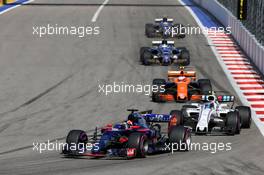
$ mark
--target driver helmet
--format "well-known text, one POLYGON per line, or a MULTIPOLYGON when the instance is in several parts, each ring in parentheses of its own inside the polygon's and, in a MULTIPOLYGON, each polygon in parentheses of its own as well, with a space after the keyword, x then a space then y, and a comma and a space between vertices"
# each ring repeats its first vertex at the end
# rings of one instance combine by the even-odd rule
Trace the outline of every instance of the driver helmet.
POLYGON ((208 101, 210 102, 214 102, 215 101, 215 97, 213 95, 209 95, 211 96, 208 96, 208 101))
POLYGON ((181 81, 184 81, 186 77, 184 76, 180 76, 177 78, 181 81))
POLYGON ((162 46, 161 44, 162 48, 164 48, 168 47, 168 43, 167 40, 162 40, 162 46))
POLYGON ((167 20, 168 22, 167 17, 163 17, 162 21, 165 22, 167 22, 167 20))
POLYGON ((208 96, 208 100, 210 104, 210 108, 213 108, 215 103, 215 97, 211 95, 212 96, 208 96))
POLYGON ((131 121, 133 123, 138 121, 138 114, 136 113, 131 113, 130 115, 129 113, 128 120, 129 121, 131 121))
POLYGON ((133 124, 134 123, 130 120, 126 120, 128 121, 126 122, 128 126, 132 126, 133 124))

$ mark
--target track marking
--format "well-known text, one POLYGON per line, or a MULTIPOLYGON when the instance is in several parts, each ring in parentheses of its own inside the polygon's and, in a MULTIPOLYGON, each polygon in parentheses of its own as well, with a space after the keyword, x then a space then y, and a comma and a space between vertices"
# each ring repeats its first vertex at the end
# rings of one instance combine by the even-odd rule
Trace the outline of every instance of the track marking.
POLYGON ((98 17, 100 13, 103 9, 105 5, 109 2, 109 0, 105 0, 103 3, 97 10, 93 16, 92 20, 90 21, 92 22, 96 22, 98 17))
MULTIPOLYGON (((20 4, 12 5, 12 3, 8 5, 5 6, 11 6, 2 11, 0 11, 0 15, 12 10, 13 9, 14 9, 24 4, 25 4, 35 1, 33 0, 28 0, 30 1, 25 1, 20 4)), ((14 3, 20 3, 18 2, 20 1, 16 2, 14 3)))

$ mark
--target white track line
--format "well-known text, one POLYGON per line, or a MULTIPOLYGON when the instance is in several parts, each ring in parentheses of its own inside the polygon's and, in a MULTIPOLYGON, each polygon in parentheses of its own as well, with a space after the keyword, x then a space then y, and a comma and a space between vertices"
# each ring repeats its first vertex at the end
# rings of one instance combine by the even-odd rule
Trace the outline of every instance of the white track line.
POLYGON ((109 1, 110 0, 105 0, 103 3, 97 10, 93 16, 92 20, 90 21, 92 22, 96 22, 98 17, 100 13, 104 7, 109 1))
POLYGON ((24 2, 21 4, 15 5, 5 10, 0 12, 0 15, 12 10, 13 9, 14 9, 24 4, 26 4, 34 1, 35 0, 31 0, 24 2))

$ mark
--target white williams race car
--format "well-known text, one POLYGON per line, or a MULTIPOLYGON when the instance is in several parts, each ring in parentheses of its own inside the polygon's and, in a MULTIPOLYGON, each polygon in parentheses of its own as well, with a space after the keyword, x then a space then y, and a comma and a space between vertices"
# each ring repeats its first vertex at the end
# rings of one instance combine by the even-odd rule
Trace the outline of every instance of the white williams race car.
POLYGON ((201 102, 192 103, 183 106, 181 113, 183 122, 182 123, 186 126, 191 127, 194 133, 199 134, 225 134, 230 135, 239 134, 241 128, 250 128, 251 122, 251 109, 246 106, 237 106, 234 110, 233 108, 235 96, 225 95, 218 96, 214 95, 201 95, 200 98, 201 102), (232 102, 232 105, 228 106, 227 102, 232 102))

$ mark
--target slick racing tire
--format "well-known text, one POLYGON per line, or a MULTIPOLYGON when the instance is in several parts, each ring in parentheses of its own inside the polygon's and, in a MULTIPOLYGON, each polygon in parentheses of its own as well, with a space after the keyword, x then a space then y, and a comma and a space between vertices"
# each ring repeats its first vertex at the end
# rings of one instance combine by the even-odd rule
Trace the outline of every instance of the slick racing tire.
POLYGON ((147 157, 146 156, 146 155, 148 151, 148 143, 146 135, 145 135, 141 133, 131 133, 128 138, 127 147, 128 148, 135 148, 136 154, 135 156, 141 158, 147 157))
POLYGON ((66 140, 67 146, 68 144, 68 148, 72 147, 70 146, 75 147, 79 149, 73 150, 65 150, 63 151, 68 151, 72 153, 73 154, 77 154, 81 152, 83 153, 85 150, 86 144, 88 141, 88 137, 86 133, 84 131, 80 130, 71 130, 68 134, 66 140), (80 147, 83 145, 85 147, 80 147))
POLYGON ((145 34, 148 38, 152 38, 156 36, 155 34, 156 34, 155 26, 152 24, 146 24, 145 27, 145 34))
POLYGON ((184 60, 182 63, 179 64, 182 66, 188 66, 190 63, 190 54, 188 50, 186 49, 185 49, 181 51, 179 57, 179 59, 184 60))
POLYGON ((183 151, 188 151, 190 149, 191 139, 191 131, 187 128, 181 125, 177 126, 173 126, 168 135, 170 143, 172 144, 174 150, 183 151))
POLYGON ((194 95, 199 95, 200 93, 201 92, 197 89, 190 89, 192 90, 188 90, 188 99, 192 99, 190 98, 194 95))
POLYGON ((234 111, 230 111, 232 112, 228 112, 226 118, 226 125, 229 129, 229 133, 227 133, 231 135, 240 134, 241 125, 240 118, 238 112, 234 111))
POLYGON ((251 109, 249 107, 245 106, 238 106, 235 108, 238 112, 241 120, 241 128, 250 128, 252 119, 251 116, 251 109))
POLYGON ((211 82, 209 79, 199 79, 198 82, 202 95, 210 95, 212 91, 212 87, 211 82))
POLYGON ((157 86, 158 86, 158 92, 165 92, 165 88, 166 80, 164 79, 153 79, 152 83, 153 87, 154 85, 157 86), (164 88, 161 87, 162 85, 163 87, 164 88))
POLYGON ((150 48, 148 47, 141 47, 140 50, 140 61, 143 62, 144 54, 144 52, 148 51, 150 48))
POLYGON ((160 94, 163 94, 159 92, 155 92, 155 94, 153 91, 152 96, 152 101, 157 103, 161 103, 165 102, 160 96, 160 94))
POLYGON ((142 57, 143 55, 142 60, 142 64, 146 66, 150 65, 151 63, 152 58, 152 54, 147 50, 144 51, 142 57))
POLYGON ((171 116, 175 116, 176 117, 176 121, 177 121, 176 125, 183 125, 183 116, 182 111, 178 110, 171 110, 170 113, 171 116))

